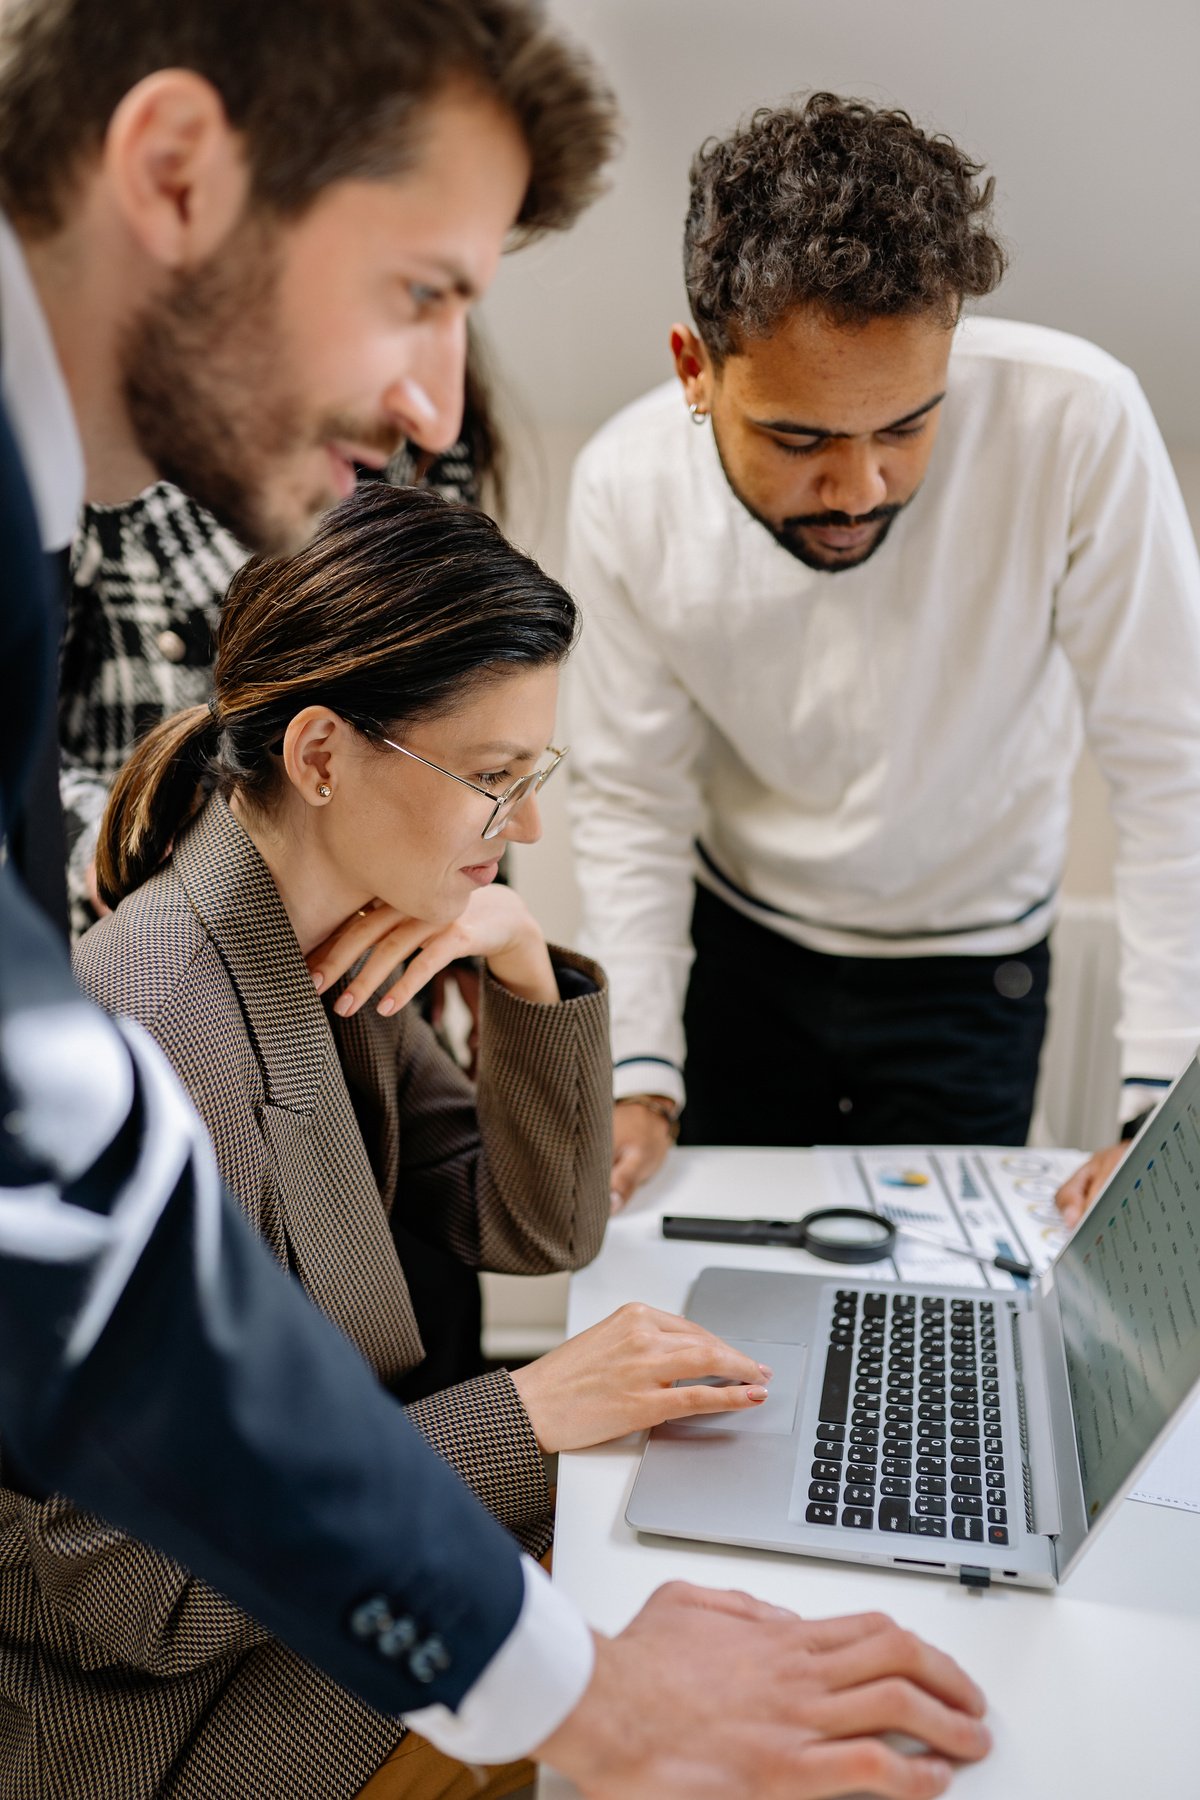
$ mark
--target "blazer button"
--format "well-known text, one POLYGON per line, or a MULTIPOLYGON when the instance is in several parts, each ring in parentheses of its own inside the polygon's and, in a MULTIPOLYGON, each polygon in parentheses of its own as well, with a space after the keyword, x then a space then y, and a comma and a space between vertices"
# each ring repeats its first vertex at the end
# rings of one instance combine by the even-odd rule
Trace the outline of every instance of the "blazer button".
POLYGON ((158 634, 156 641, 157 648, 165 659, 174 664, 181 663, 186 656, 187 646, 181 635, 173 629, 167 628, 158 634))
POLYGON ((417 1639, 417 1633, 415 1623, 412 1618, 407 1616, 395 1621, 390 1621, 388 1626, 380 1631, 376 1647, 381 1655, 389 1659, 394 1659, 411 1650, 417 1639))
POLYGON ((394 1623, 386 1598, 382 1596, 375 1596, 356 1607, 349 1616, 349 1626, 352 1634, 360 1638, 378 1637, 382 1633, 391 1629, 394 1623))
POLYGON ((444 1671, 451 1666, 451 1659, 442 1640, 435 1635, 429 1638, 415 1649, 409 1659, 409 1669, 414 1678, 423 1684, 429 1684, 434 1678, 436 1673, 444 1671))

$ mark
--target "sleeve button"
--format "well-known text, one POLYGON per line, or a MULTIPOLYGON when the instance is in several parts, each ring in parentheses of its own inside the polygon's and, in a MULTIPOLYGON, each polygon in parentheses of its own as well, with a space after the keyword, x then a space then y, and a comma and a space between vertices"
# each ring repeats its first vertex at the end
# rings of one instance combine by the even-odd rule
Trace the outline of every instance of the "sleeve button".
POLYGON ((376 1596, 356 1607, 351 1614, 349 1622, 352 1634, 361 1639, 376 1636, 390 1629, 394 1623, 386 1599, 382 1596, 376 1596))
POLYGON ((377 1644, 378 1653, 386 1658, 393 1659, 411 1650, 417 1639, 417 1634, 414 1622, 410 1617, 403 1617, 399 1620, 389 1621, 388 1626, 380 1631, 377 1644))
POLYGON ((415 1680, 423 1684, 430 1684, 437 1673, 450 1667, 451 1659, 442 1640, 436 1636, 432 1636, 424 1642, 418 1645, 409 1657, 409 1669, 415 1680))

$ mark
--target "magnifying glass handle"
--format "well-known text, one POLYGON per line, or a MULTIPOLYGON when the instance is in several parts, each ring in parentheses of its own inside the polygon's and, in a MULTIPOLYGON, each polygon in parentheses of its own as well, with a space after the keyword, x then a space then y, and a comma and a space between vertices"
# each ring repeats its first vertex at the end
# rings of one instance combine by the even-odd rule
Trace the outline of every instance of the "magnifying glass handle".
POLYGON ((664 1238, 726 1243, 796 1245, 800 1242, 800 1221, 668 1215, 662 1218, 662 1234, 664 1238))

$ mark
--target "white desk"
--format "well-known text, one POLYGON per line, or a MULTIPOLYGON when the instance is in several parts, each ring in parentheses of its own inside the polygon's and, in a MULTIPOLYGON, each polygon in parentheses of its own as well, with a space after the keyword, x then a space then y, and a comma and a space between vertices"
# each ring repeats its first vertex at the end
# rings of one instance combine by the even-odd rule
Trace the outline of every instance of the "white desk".
MULTIPOLYGON (((655 1588, 670 1578, 740 1589, 814 1617, 881 1609, 955 1656, 988 1694, 995 1747, 987 1762, 959 1773, 952 1792, 960 1800, 1195 1800, 1200 1793, 1200 1516, 1127 1500, 1068 1583, 1055 1593, 1009 1587, 973 1595, 954 1581, 772 1553, 635 1536, 623 1516, 644 1438, 640 1436, 560 1458, 554 1577, 601 1630, 619 1631, 655 1588)), ((709 1265, 830 1270, 799 1251, 663 1241, 658 1223, 661 1212, 790 1216, 829 1201, 803 1151, 692 1150, 674 1153, 667 1170, 611 1228, 600 1258, 572 1281, 568 1330, 578 1332, 631 1299, 678 1311, 697 1272, 709 1265)), ((538 1790, 541 1800, 565 1800, 577 1790, 547 1773, 538 1790)))

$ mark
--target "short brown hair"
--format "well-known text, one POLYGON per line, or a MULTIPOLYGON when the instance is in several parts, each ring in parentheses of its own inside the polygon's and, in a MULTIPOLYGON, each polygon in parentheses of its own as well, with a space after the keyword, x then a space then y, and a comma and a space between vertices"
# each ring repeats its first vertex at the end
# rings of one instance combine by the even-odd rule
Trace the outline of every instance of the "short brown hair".
POLYGON ((1000 283, 1007 259, 989 218, 995 183, 946 136, 926 134, 904 113, 821 91, 798 105, 759 110, 727 138, 707 140, 693 160, 684 252, 685 282, 701 340, 718 360, 736 351, 743 338, 769 334, 788 311, 815 304, 841 322, 861 323, 877 316, 930 312, 953 324, 964 298, 985 296, 1000 283))
POLYGON ((63 224, 65 204, 86 160, 98 154, 113 113, 128 90, 157 70, 184 67, 206 78, 219 93, 231 123, 246 139, 253 199, 283 215, 298 214, 324 188, 339 179, 392 176, 411 159, 423 105, 454 78, 471 81, 509 112, 525 137, 533 168, 517 226, 522 239, 569 226, 597 191, 599 171, 615 147, 615 104, 591 60, 546 24, 536 0, 3 0, 0 10, 0 206, 32 232, 50 232, 63 224))
POLYGON ((223 605, 217 641, 213 701, 166 718, 140 741, 113 784, 96 848, 98 891, 110 907, 150 877, 209 792, 236 793, 259 810, 269 809, 281 784, 280 742, 292 717, 309 704, 329 705, 371 743, 460 705, 474 688, 510 671, 558 664, 569 654, 578 628, 577 608, 565 590, 505 537, 487 514, 425 490, 368 481, 325 517, 311 542, 294 556, 254 557, 235 575, 223 605))

